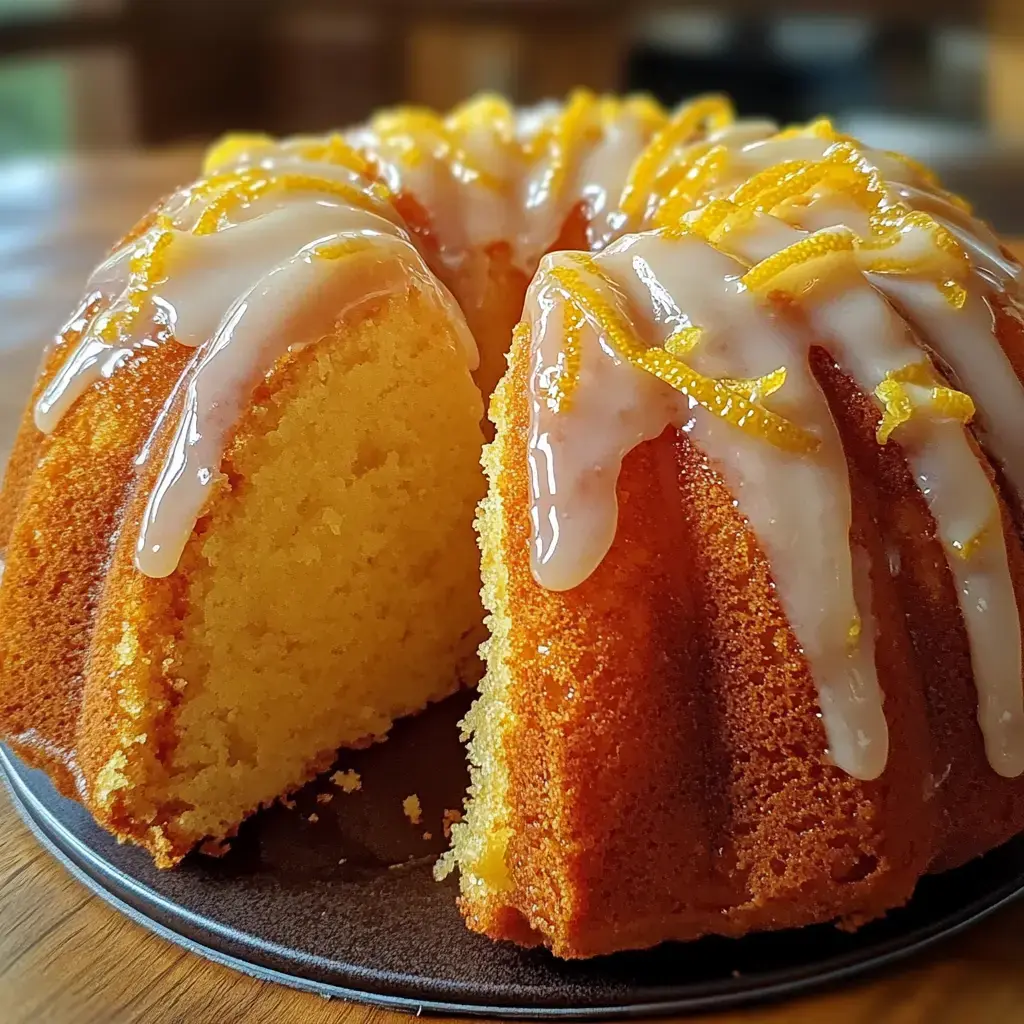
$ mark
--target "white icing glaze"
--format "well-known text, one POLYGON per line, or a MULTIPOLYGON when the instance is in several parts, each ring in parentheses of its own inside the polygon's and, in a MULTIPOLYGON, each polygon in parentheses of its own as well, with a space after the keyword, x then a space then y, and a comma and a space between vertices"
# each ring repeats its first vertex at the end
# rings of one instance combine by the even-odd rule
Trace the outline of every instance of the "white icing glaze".
POLYGON ((622 225, 614 220, 617 202, 631 166, 651 138, 652 126, 628 103, 579 100, 579 117, 571 122, 567 139, 555 131, 566 108, 554 103, 510 114, 507 126, 492 120, 458 131, 459 157, 452 160, 444 135, 455 130, 456 113, 443 122, 395 122, 386 114, 346 135, 350 142, 374 157, 392 191, 410 193, 429 212, 443 260, 456 265, 468 249, 503 241, 511 244, 516 263, 531 274, 542 254, 555 242, 568 215, 579 202, 589 211, 589 239, 594 248, 610 240, 622 225))
POLYGON ((532 267, 577 201, 610 211, 632 162, 653 131, 649 107, 635 101, 603 101, 581 94, 572 119, 563 119, 560 105, 538 108, 517 119, 509 108, 509 124, 456 112, 447 119, 403 115, 405 128, 387 131, 384 118, 347 136, 362 152, 347 148, 339 137, 297 138, 278 143, 263 137, 247 137, 212 153, 207 178, 170 196, 152 225, 102 263, 89 280, 90 298, 103 309, 85 323, 85 304, 64 332, 82 331, 35 406, 36 426, 49 433, 85 391, 146 350, 170 342, 198 348, 185 382, 163 412, 136 462, 145 465, 160 431, 173 429, 174 441, 147 512, 136 559, 140 569, 154 576, 172 572, 216 476, 224 441, 243 410, 253 384, 284 351, 275 340, 291 336, 291 326, 322 287, 332 294, 340 310, 359 302, 361 295, 345 291, 343 283, 362 279, 357 267, 329 266, 311 255, 322 243, 356 238, 373 241, 371 259, 404 272, 383 276, 395 290, 414 284, 447 305, 471 369, 479 357, 460 310, 428 273, 388 195, 368 176, 376 171, 396 193, 406 188, 432 216, 442 259, 457 264, 466 248, 509 239, 520 259, 532 267), (176 425, 167 423, 174 402, 184 405, 176 425))
POLYGON ((238 155, 229 170, 252 170, 255 175, 298 174, 311 181, 289 190, 272 188, 228 207, 209 233, 196 233, 219 192, 184 189, 170 198, 161 211, 165 217, 109 257, 90 278, 90 300, 106 301, 104 312, 85 323, 85 305, 71 325, 85 328, 36 405, 36 424, 47 433, 97 379, 110 375, 138 352, 170 342, 198 349, 184 380, 169 401, 138 458, 139 467, 147 463, 159 432, 170 429, 174 438, 148 504, 137 547, 136 565, 149 576, 165 576, 174 570, 217 476, 224 444, 249 401, 252 389, 280 356, 328 333, 336 318, 364 301, 416 287, 446 308, 470 369, 478 363, 476 345, 454 300, 430 274, 390 205, 371 194, 357 171, 307 161, 297 143, 276 150, 261 146, 238 155), (160 273, 141 290, 132 263, 161 245, 165 242, 160 273), (106 325, 134 305, 140 308, 123 331, 104 333, 106 325), (339 244, 355 250, 333 260, 316 252, 339 244), (331 191, 331 183, 354 189, 360 202, 331 191))
POLYGON ((1024 389, 1001 346, 993 341, 993 316, 981 286, 973 284, 964 307, 953 315, 940 294, 926 282, 909 278, 873 274, 870 279, 910 320, 952 370, 960 387, 975 398, 978 409, 976 423, 986 447, 1000 464, 1019 495, 1024 495, 1024 389))
MULTIPOLYGON (((559 253, 545 258, 527 303, 527 318, 534 330, 533 421, 529 443, 535 538, 532 554, 535 574, 544 587, 568 589, 585 579, 605 555, 615 534, 615 484, 624 454, 641 441, 658 436, 669 424, 686 431, 725 480, 770 562, 779 599, 806 656, 818 690, 831 756, 843 769, 860 778, 876 778, 885 766, 889 739, 867 632, 851 645, 851 629, 870 609, 857 610, 849 541, 850 499, 845 457, 827 406, 809 370, 803 339, 774 318, 738 281, 745 267, 694 237, 673 241, 655 234, 627 236, 596 257, 602 272, 610 276, 622 293, 613 297, 618 315, 649 345, 661 345, 678 326, 709 325, 687 363, 708 376, 759 377, 783 365, 790 371, 773 409, 781 414, 796 410, 821 442, 814 455, 786 452, 740 430, 621 358, 594 319, 583 334, 579 379, 569 412, 554 412, 545 395, 562 346, 561 332, 566 296, 550 272, 559 265, 571 265, 573 258, 559 253)), ((602 290, 602 279, 590 276, 589 285, 602 290)))

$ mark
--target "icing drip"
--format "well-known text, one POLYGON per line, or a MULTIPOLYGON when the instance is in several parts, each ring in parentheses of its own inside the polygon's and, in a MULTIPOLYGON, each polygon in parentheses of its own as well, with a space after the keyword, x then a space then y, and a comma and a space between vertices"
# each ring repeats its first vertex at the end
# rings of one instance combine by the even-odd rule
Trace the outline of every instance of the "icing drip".
POLYGON ((551 589, 567 589, 583 581, 604 557, 615 535, 615 484, 623 456, 640 442, 657 436, 669 425, 686 431, 721 473, 770 562, 781 604, 807 657, 819 694, 831 757, 857 778, 875 778, 884 768, 889 743, 868 632, 850 639, 863 616, 855 598, 849 538, 850 500, 845 458, 825 402, 811 375, 801 339, 785 329, 740 281, 744 267, 696 237, 674 240, 651 234, 630 236, 608 248, 588 267, 584 286, 572 293, 560 271, 573 257, 559 253, 545 258, 527 303, 527 320, 533 332, 533 422, 529 440, 534 532, 533 565, 538 581, 551 589), (773 434, 750 412, 738 423, 700 400, 694 388, 676 390, 624 357, 621 335, 627 333, 644 347, 660 347, 695 325, 705 327, 685 358, 699 376, 729 379, 738 396, 759 391, 749 381, 766 382, 764 403, 779 418, 798 415, 815 442, 813 451, 791 450, 767 440, 773 434), (553 408, 544 384, 558 372, 564 320, 574 305, 586 314, 573 404, 568 414, 553 408), (784 365, 784 386, 770 379, 784 365))
POLYGON ((324 309, 314 318, 317 294, 330 294, 338 312, 380 292, 366 268, 376 266, 393 291, 415 286, 447 304, 472 369, 479 357, 460 310, 427 270, 393 204, 393 194, 406 189, 430 212, 442 260, 458 264, 467 248, 510 239, 522 264, 531 269, 576 204, 583 202, 594 212, 594 224, 614 212, 614 203, 633 162, 667 117, 658 105, 644 98, 601 99, 581 90, 565 107, 553 105, 517 114, 502 100, 484 96, 442 117, 425 110, 407 109, 378 115, 370 126, 342 135, 292 138, 279 143, 264 135, 230 136, 208 152, 202 179, 167 199, 151 225, 103 262, 89 279, 90 299, 67 328, 68 354, 34 407, 36 425, 51 433, 83 393, 147 350, 171 342, 197 348, 186 381, 164 411, 136 463, 145 464, 175 405, 174 441, 148 508, 137 552, 137 566, 153 576, 172 572, 217 473, 225 439, 245 407, 253 385, 285 351, 274 338, 289 338, 294 347, 326 332, 324 309))
POLYGON ((428 271, 378 182, 363 178, 365 160, 338 140, 316 143, 325 164, 310 163, 311 142, 301 139, 270 149, 262 140, 247 140, 241 148, 214 150, 207 162, 212 175, 172 196, 149 229, 107 259, 90 278, 90 300, 106 307, 88 322, 34 408, 37 426, 49 433, 89 387, 143 350, 172 342, 197 349, 187 375, 168 403, 136 462, 141 467, 149 460, 156 437, 174 415, 171 446, 148 504, 137 547, 136 565, 149 576, 165 576, 173 571, 216 479, 226 439, 247 405, 253 388, 281 356, 329 333, 337 318, 364 301, 416 287, 447 308, 471 369, 477 362, 476 346, 454 301, 428 271))
POLYGON ((419 109, 384 112, 365 127, 348 132, 349 142, 373 156, 393 193, 410 192, 430 214, 443 261, 456 265, 468 249, 508 241, 519 266, 531 274, 542 254, 555 242, 569 213, 581 202, 589 213, 589 238, 595 248, 609 239, 622 227, 617 200, 631 167, 666 118, 660 107, 643 97, 599 98, 581 89, 564 106, 549 104, 516 112, 502 100, 487 95, 454 110, 447 118, 419 109))

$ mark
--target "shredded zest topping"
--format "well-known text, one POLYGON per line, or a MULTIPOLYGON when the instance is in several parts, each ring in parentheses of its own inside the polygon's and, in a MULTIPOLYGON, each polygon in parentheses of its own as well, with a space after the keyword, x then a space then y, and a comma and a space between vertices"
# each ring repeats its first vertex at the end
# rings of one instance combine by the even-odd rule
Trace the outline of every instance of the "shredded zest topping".
POLYGON ((832 254, 844 252, 853 252, 857 241, 855 235, 846 228, 835 228, 816 232, 762 260, 743 275, 741 282, 749 289, 760 294, 766 293, 779 276, 785 272, 832 254))
POLYGON ((96 332, 98 337, 109 344, 114 344, 124 338, 141 313, 146 297, 155 285, 166 279, 166 263, 167 251, 173 239, 173 228, 170 218, 165 215, 158 215, 149 233, 141 239, 129 261, 129 281, 125 305, 117 310, 106 310, 98 317, 96 332))
POLYGON ((672 117, 669 122, 651 141, 634 163, 626 180, 619 203, 620 209, 629 216, 637 216, 643 213, 651 193, 657 191, 655 185, 666 161, 676 149, 695 141, 708 132, 728 126, 734 119, 734 110, 728 98, 718 95, 710 95, 695 100, 681 107, 672 117))
POLYGON ((274 140, 271 136, 261 133, 230 133, 211 145, 205 155, 202 170, 203 174, 208 176, 226 166, 236 162, 240 156, 252 150, 264 148, 273 144, 274 140))
POLYGON ((446 163, 464 179, 474 181, 491 190, 500 191, 506 186, 504 180, 483 167, 469 155, 464 145, 465 127, 475 118, 479 124, 480 114, 468 105, 455 112, 456 121, 454 125, 432 110, 421 107, 404 107, 378 114, 371 120, 371 127, 384 142, 394 148, 409 167, 420 165, 428 154, 435 159, 446 163))
POLYGON ((887 373, 874 391, 884 410, 876 432, 876 440, 884 446, 895 430, 919 414, 935 420, 951 420, 966 424, 975 416, 975 406, 971 396, 940 383, 929 363, 915 363, 887 373))
POLYGON ((391 199, 389 189, 377 181, 369 181, 361 188, 343 181, 338 181, 315 175, 288 172, 278 173, 258 173, 254 171, 243 171, 236 175, 232 182, 228 182, 209 203, 193 228, 194 235, 205 235, 217 231, 226 217, 235 209, 248 205, 267 193, 273 191, 315 191, 334 196, 358 208, 371 212, 382 213, 391 199))

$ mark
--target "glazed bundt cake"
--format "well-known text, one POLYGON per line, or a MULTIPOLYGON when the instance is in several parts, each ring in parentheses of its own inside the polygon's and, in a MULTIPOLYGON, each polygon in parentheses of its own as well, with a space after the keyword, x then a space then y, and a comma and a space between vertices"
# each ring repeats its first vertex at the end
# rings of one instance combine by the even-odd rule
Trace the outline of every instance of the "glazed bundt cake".
POLYGON ((851 928, 907 901, 921 875, 964 863, 1024 829, 1024 709, 1019 608, 1024 607, 1024 329, 1017 263, 962 202, 911 161, 862 146, 822 121, 784 132, 743 124, 694 141, 685 110, 662 129, 628 172, 613 219, 617 237, 586 252, 555 252, 540 261, 491 411, 497 434, 483 458, 491 486, 478 516, 489 627, 486 677, 466 723, 473 774, 467 812, 439 873, 459 867, 464 915, 475 930, 576 958, 714 933, 728 935, 835 920, 851 928))
POLYGON ((160 204, 94 274, 82 305, 49 351, 15 447, 0 505, 0 531, 10 536, 0 591, 0 732, 122 838, 145 845, 164 866, 326 767, 337 747, 373 741, 397 718, 474 680, 472 648, 480 640, 472 507, 490 483, 478 516, 489 632, 487 671, 467 727, 473 776, 466 816, 438 873, 457 867, 469 926, 494 937, 583 956, 703 935, 838 921, 852 927, 901 904, 924 873, 951 868, 1024 831, 1024 693, 1019 608, 1024 590, 1024 322, 1016 282, 1021 268, 965 206, 921 167, 838 134, 827 121, 780 132, 770 122, 735 121, 726 101, 711 96, 668 114, 647 99, 588 95, 520 112, 487 96, 444 116, 408 108, 328 138, 231 137, 210 153, 202 180, 160 204))

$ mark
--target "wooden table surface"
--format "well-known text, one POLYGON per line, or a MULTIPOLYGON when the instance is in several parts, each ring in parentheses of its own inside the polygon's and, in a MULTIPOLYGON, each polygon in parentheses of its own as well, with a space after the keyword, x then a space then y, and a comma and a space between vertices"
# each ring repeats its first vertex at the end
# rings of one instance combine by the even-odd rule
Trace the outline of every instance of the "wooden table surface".
MULTIPOLYGON (((126 1022, 201 1024, 367 1021, 402 1021, 399 1015, 325 1000, 253 980, 186 952, 125 919, 71 878, 35 841, 0 788, 0 1024, 120 1024, 126 1022)), ((88 270, 114 238, 159 195, 192 175, 198 159, 191 151, 157 155, 110 157, 62 164, 28 163, 0 168, 0 463, 3 458, 42 344, 71 310, 88 270)), ((713 1017, 715 1021, 772 1024, 829 1021, 835 1024, 943 1024, 947 1022, 1024 1022, 1024 904, 1000 913, 985 924, 898 969, 845 988, 764 1008, 713 1017)))

